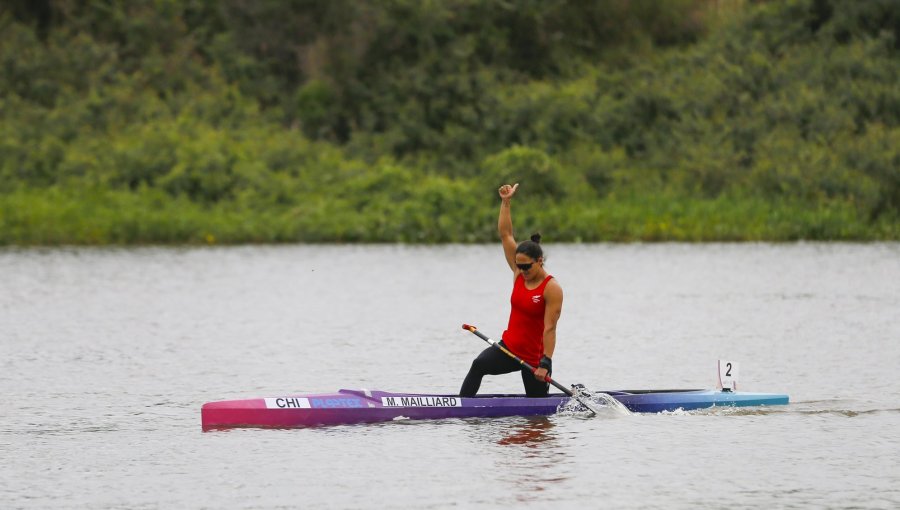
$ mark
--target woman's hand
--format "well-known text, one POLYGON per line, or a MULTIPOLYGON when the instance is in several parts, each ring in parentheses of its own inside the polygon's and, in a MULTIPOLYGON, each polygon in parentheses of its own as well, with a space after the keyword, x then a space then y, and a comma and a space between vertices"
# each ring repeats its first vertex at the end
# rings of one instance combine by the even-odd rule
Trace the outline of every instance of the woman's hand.
POLYGON ((546 381, 546 379, 552 369, 552 359, 545 354, 541 358, 539 366, 533 371, 535 378, 541 381, 546 381))
POLYGON ((516 191, 519 184, 517 183, 513 185, 506 184, 500 187, 498 191, 501 199, 508 200, 512 198, 516 191))

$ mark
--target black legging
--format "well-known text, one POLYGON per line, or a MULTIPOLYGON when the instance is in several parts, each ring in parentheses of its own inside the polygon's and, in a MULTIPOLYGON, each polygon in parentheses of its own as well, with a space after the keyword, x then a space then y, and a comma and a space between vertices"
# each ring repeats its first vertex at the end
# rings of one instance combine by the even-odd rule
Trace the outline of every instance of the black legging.
POLYGON ((527 397, 543 397, 547 396, 550 384, 536 379, 533 373, 524 368, 520 364, 497 348, 492 346, 481 352, 477 358, 473 361, 470 369, 463 383, 459 393, 461 397, 474 397, 477 393, 483 377, 487 375, 497 375, 520 371, 527 397))

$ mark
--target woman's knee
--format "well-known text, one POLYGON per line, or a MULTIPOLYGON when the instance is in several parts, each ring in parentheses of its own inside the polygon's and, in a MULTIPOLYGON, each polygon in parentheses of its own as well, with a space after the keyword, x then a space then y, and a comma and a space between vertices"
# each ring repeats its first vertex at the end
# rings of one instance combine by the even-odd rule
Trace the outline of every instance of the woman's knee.
POLYGON ((470 368, 470 372, 475 372, 485 374, 487 373, 489 366, 489 362, 480 356, 473 360, 470 368))

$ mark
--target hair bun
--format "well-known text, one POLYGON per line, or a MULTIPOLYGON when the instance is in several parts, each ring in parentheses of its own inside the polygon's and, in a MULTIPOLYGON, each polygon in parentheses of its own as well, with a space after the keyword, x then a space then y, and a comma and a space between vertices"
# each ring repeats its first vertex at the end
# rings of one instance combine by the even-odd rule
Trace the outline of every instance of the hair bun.
POLYGON ((534 242, 540 244, 541 238, 541 234, 539 233, 534 233, 531 237, 530 239, 534 242))

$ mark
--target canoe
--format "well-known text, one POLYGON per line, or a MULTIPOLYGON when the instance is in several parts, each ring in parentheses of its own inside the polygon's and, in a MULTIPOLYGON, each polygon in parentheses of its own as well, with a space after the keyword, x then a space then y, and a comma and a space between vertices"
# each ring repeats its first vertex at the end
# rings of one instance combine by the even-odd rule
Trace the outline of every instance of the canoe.
MULTIPOLYGON (((472 398, 465 398, 454 395, 441 395, 342 389, 336 393, 300 395, 212 402, 203 405, 201 411, 203 430, 242 427, 289 428, 380 422, 407 419, 411 420, 486 417, 552 415, 571 398, 563 394, 554 394, 544 398, 528 398, 523 395, 511 394, 482 395, 472 398)), ((606 392, 633 412, 650 413, 681 410, 685 411, 720 406, 732 407, 786 405, 790 398, 783 394, 757 393, 694 389, 673 390, 627 390, 606 392)))

